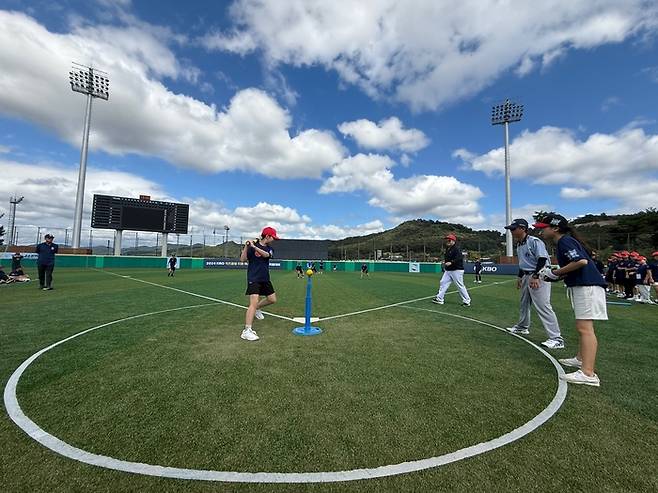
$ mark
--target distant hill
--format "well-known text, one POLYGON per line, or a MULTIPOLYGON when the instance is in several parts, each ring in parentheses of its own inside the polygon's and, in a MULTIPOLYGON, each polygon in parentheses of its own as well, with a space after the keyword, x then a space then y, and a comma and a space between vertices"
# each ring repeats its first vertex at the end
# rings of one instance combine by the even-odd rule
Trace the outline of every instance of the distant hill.
MULTIPOLYGON (((381 251, 381 260, 403 260, 432 261, 442 258, 444 236, 449 233, 455 233, 463 250, 468 251, 471 258, 479 256, 496 258, 504 254, 505 235, 495 230, 475 230, 459 224, 421 219, 405 221, 394 228, 378 233, 330 241, 329 256, 330 260, 349 259, 374 259, 376 251, 381 251)), ((636 250, 646 255, 658 249, 658 209, 648 209, 639 213, 619 215, 589 214, 572 221, 580 236, 605 257, 614 250, 636 250)), ((183 244, 178 245, 169 243, 168 251, 184 257, 224 257, 224 245, 183 244)), ((123 248, 123 255, 159 255, 160 247, 150 246, 141 246, 137 248, 123 248)), ((238 258, 242 246, 230 240, 226 245, 226 255, 231 258, 238 258)), ((104 246, 94 247, 94 254, 113 254, 104 246)))
POLYGON ((648 256, 652 251, 658 250, 658 209, 652 208, 638 213, 621 215, 608 215, 604 213, 599 215, 586 215, 573 221, 579 235, 585 239, 592 248, 599 250, 606 255, 614 250, 637 250, 648 256))
MULTIPOLYGON (((168 255, 174 254, 184 257, 224 257, 224 244, 212 245, 204 245, 201 243, 195 243, 191 246, 188 244, 179 244, 178 246, 174 243, 168 243, 168 255)), ((159 255, 161 251, 161 246, 156 247, 152 245, 150 246, 143 246, 127 248, 122 249, 122 255, 135 256, 152 256, 159 255)), ((241 246, 233 241, 226 242, 226 256, 232 258, 240 256, 241 246)), ((94 254, 104 255, 107 248, 105 247, 94 247, 94 254)), ((109 253, 113 254, 113 250, 109 253)))
POLYGON ((359 258, 363 259, 374 258, 374 251, 382 250, 382 259, 405 260, 432 260, 442 257, 443 245, 443 237, 449 233, 456 233, 462 249, 472 252, 472 256, 477 256, 479 251, 481 256, 498 256, 504 252, 504 235, 498 231, 490 230, 476 231, 463 225, 431 220, 417 219, 404 222, 392 229, 379 233, 356 237, 352 237, 332 242, 329 251, 330 259, 336 260, 344 258, 351 259, 359 258))

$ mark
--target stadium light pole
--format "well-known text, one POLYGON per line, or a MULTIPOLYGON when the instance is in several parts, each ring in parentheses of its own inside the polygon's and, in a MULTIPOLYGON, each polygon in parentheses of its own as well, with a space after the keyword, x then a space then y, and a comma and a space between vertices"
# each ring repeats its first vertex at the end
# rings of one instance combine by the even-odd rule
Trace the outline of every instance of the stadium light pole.
MULTIPOLYGON (((492 107, 491 121, 492 125, 504 125, 505 165, 505 182, 506 204, 506 225, 511 223, 511 192, 509 150, 509 124, 513 122, 517 122, 521 120, 524 107, 507 99, 504 103, 492 107)), ((506 257, 513 257, 513 245, 511 231, 506 229, 506 257)))
POLYGON ((23 201, 24 197, 22 195, 19 199, 15 196, 10 199, 10 211, 8 232, 9 236, 8 242, 8 246, 11 246, 15 244, 15 223, 16 209, 17 205, 23 201))
POLYGON ((69 73, 69 78, 72 90, 86 95, 87 98, 81 150, 80 163, 76 197, 72 241, 72 248, 80 248, 80 243, 86 171, 92 103, 93 98, 109 100, 109 80, 106 73, 75 63, 72 69, 69 73))

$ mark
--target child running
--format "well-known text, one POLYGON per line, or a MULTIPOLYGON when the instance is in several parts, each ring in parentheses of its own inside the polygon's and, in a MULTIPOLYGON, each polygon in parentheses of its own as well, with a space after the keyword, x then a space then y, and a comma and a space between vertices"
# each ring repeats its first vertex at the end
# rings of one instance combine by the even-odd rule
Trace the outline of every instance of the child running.
POLYGON ((256 341, 260 338, 252 328, 254 317, 260 320, 264 319, 264 315, 261 310, 262 307, 276 303, 277 299, 274 288, 270 280, 269 267, 269 262, 273 254, 273 250, 269 245, 274 241, 279 239, 275 229, 271 227, 265 227, 262 231, 261 238, 253 241, 247 241, 241 253, 240 260, 248 262, 247 275, 248 286, 245 294, 249 297, 249 306, 246 313, 245 326, 241 334, 241 339, 249 341, 256 341), (260 296, 266 296, 261 301, 260 296))
POLYGON ((600 387, 600 380, 594 371, 598 344, 594 329, 594 320, 608 320, 605 289, 607 285, 605 280, 596 267, 588 252, 587 248, 577 236, 563 216, 554 213, 550 213, 538 219, 533 226, 541 231, 541 236, 557 244, 557 257, 560 268, 552 271, 548 265, 542 269, 541 277, 548 282, 564 279, 575 315, 577 330, 579 334, 579 350, 576 357, 558 360, 562 365, 579 368, 576 372, 565 374, 562 378, 569 383, 600 387))

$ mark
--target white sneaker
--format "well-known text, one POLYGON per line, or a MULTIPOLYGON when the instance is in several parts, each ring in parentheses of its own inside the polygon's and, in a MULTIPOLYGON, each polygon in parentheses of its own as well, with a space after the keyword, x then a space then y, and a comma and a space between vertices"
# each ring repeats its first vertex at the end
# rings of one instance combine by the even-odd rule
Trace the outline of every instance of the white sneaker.
POLYGON ((244 340, 251 341, 255 341, 259 340, 259 337, 253 329, 244 329, 241 334, 241 338, 244 340))
POLYGON ((432 300, 431 300, 433 303, 442 305, 444 304, 444 300, 440 300, 436 298, 432 298, 432 300))
POLYGON ((504 330, 506 330, 511 333, 519 335, 529 335, 529 331, 528 329, 520 328, 515 326, 513 327, 509 327, 504 330))
POLYGON ((257 309, 255 312, 255 318, 261 320, 263 320, 265 317, 261 310, 257 309))
POLYGON ((575 372, 571 373, 561 376, 561 379, 569 383, 577 384, 581 384, 599 387, 600 383, 599 377, 595 374, 592 376, 588 376, 581 371, 580 369, 575 372))
POLYGON ((562 340, 558 339, 549 339, 541 343, 541 345, 547 348, 552 349, 564 349, 565 347, 564 343, 562 340))
POLYGON ((577 368, 581 368, 582 364, 582 360, 581 362, 577 357, 574 357, 570 358, 558 359, 558 362, 565 366, 573 367, 577 368))

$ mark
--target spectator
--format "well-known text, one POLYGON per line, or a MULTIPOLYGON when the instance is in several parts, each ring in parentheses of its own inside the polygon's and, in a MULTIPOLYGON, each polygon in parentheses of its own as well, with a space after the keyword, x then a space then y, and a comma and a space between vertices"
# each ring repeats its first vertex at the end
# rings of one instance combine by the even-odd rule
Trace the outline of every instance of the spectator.
POLYGON ((38 255, 37 264, 39 280, 39 288, 43 290, 52 290, 52 275, 55 264, 55 256, 58 251, 58 245, 53 242, 54 236, 50 234, 45 234, 45 241, 36 247, 36 252, 38 255))
POLYGON ((4 272, 3 267, 4 266, 0 265, 0 284, 8 284, 14 282, 12 278, 11 278, 4 272))

